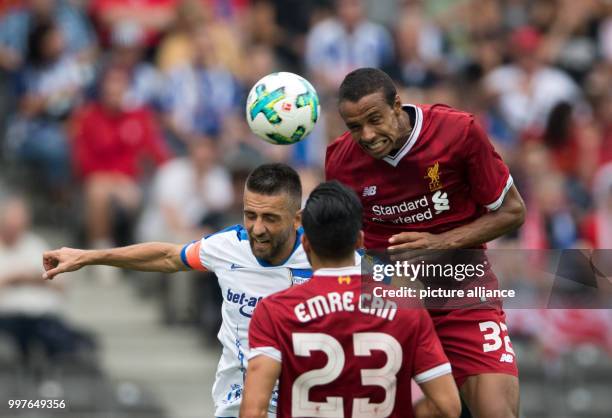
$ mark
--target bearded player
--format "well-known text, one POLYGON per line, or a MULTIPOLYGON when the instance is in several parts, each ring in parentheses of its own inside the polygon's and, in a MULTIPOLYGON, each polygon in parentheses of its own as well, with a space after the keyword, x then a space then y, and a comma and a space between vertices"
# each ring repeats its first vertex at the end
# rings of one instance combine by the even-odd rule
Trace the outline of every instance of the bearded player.
POLYGON ((261 418, 266 416, 267 408, 276 381, 279 377, 278 417, 363 417, 375 418, 392 417, 457 417, 460 412, 460 400, 448 360, 435 333, 431 319, 424 309, 397 309, 392 301, 378 309, 369 309, 365 303, 360 304, 361 268, 355 265, 353 252, 363 244, 361 205, 353 191, 337 182, 320 184, 311 194, 302 213, 304 232, 301 242, 314 271, 313 277, 308 283, 267 297, 257 306, 249 329, 250 357, 240 418, 261 418), (413 413, 410 390, 412 376, 426 394, 424 403, 413 413))
MULTIPOLYGON (((360 198, 364 209, 363 218, 366 249, 387 249, 390 253, 417 249, 444 249, 483 248, 485 243, 518 228, 524 220, 525 208, 507 167, 494 149, 484 131, 470 114, 442 105, 422 105, 403 104, 390 77, 379 69, 363 68, 347 74, 339 89, 339 112, 349 130, 328 146, 326 158, 326 178, 338 180, 352 188, 360 198)), ((444 311, 429 311, 438 335, 452 366, 454 378, 464 400, 475 418, 497 418, 518 417, 519 394, 517 365, 507 333, 504 311, 500 308, 444 311)))

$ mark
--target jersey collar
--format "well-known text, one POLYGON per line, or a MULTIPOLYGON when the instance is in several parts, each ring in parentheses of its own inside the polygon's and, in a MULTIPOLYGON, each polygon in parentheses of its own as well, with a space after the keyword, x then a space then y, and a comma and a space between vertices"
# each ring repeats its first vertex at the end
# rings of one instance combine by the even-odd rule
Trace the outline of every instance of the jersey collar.
POLYGON ((402 105, 404 110, 406 110, 409 108, 413 109, 415 113, 415 120, 413 128, 411 133, 407 141, 394 156, 387 156, 382 159, 394 167, 398 165, 401 160, 410 150, 413 147, 417 140, 421 131, 423 118, 422 109, 417 106, 411 104, 402 105))
POLYGON ((361 265, 354 265, 356 266, 351 266, 336 268, 322 268, 314 271, 313 276, 342 276, 361 275, 361 265))

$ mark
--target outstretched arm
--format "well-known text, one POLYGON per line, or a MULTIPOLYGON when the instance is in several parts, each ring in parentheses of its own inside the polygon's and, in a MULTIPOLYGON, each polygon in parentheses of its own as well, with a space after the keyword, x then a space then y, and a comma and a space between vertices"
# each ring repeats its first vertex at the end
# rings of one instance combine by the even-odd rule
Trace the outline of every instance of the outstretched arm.
POLYGON ((43 264, 45 271, 42 278, 51 279, 61 273, 75 271, 87 265, 107 265, 126 269, 142 271, 151 271, 171 273, 190 269, 181 260, 182 245, 157 242, 151 242, 131 246, 99 250, 86 250, 69 248, 65 247, 57 250, 50 251, 43 253, 43 264))

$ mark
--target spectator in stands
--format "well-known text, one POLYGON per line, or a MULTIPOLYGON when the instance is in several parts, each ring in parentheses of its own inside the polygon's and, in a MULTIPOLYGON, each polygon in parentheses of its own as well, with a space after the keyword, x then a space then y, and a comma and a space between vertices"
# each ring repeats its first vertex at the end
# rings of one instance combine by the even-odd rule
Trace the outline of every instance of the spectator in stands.
POLYGON ((54 189, 61 189, 69 180, 69 161, 67 140, 64 122, 83 98, 84 88, 89 80, 83 76, 82 68, 74 56, 66 53, 64 36, 58 25, 52 21, 41 21, 31 28, 28 41, 27 65, 18 73, 17 86, 19 100, 17 113, 9 124, 7 135, 7 146, 10 153, 18 160, 30 165, 37 170, 48 186, 54 189))
POLYGON ((39 236, 30 230, 30 219, 29 210, 24 200, 17 196, 0 198, 0 274, 0 332, 8 333, 14 340, 22 361, 27 364, 34 345, 41 345, 47 355, 54 358, 59 355, 71 354, 83 349, 90 349, 94 346, 92 338, 70 326, 64 321, 62 309, 65 299, 62 283, 40 281, 42 270, 39 259, 41 253, 48 249, 47 243, 39 236))
POLYGON ((226 226, 222 215, 233 203, 233 192, 230 175, 226 168, 219 164, 219 156, 217 140, 203 136, 193 138, 188 145, 188 156, 172 159, 159 168, 154 177, 150 198, 141 217, 139 241, 191 241, 226 226))
POLYGON ((492 71, 486 76, 485 83, 486 87, 492 95, 496 97, 497 106, 503 118, 516 134, 521 134, 525 129, 542 127, 551 109, 559 102, 565 101, 571 104, 577 103, 581 96, 579 88, 566 73, 561 70, 546 64, 541 55, 541 34, 531 27, 525 27, 515 30, 510 36, 510 46, 514 61, 509 64, 498 67, 492 71))
POLYGON ((91 63, 94 57, 96 48, 96 40, 90 24, 85 15, 70 2, 63 0, 24 0, 22 6, 10 11, 4 16, 0 16, 0 69, 12 71, 16 70, 24 64, 28 50, 28 37, 32 30, 33 26, 42 21, 55 20, 66 42, 66 49, 68 53, 77 55, 82 63, 91 63))
POLYGON ((438 81, 446 73, 443 58, 443 45, 444 39, 443 34, 433 21, 428 19, 421 3, 409 4, 403 8, 395 26, 397 60, 389 70, 389 74, 396 80, 400 81, 402 85, 409 87, 430 87, 438 81))
POLYGON ((144 60, 145 50, 145 33, 138 23, 129 21, 121 21, 112 29, 111 40, 111 47, 108 52, 104 66, 110 66, 121 67, 128 71, 130 76, 130 84, 125 94, 126 106, 130 108, 136 108, 146 106, 156 110, 160 108, 163 94, 163 79, 155 66, 144 60))
POLYGON ((199 0, 181 0, 177 7, 177 16, 174 24, 160 42, 157 52, 156 60, 158 68, 164 73, 169 73, 178 68, 188 65, 192 60, 194 53, 192 34, 196 32, 198 28, 204 24, 206 11, 203 3, 199 0))
POLYGON ((91 14, 97 27, 101 39, 104 46, 108 46, 110 43, 111 34, 114 27, 124 21, 134 22, 144 29, 145 33, 145 46, 150 47, 157 45, 161 34, 171 26, 175 18, 175 6, 178 0, 132 0, 128 1, 120 0, 91 0, 89 4, 91 14))
POLYGON ((221 132, 223 119, 235 114, 240 114, 244 111, 242 102, 243 90, 233 73, 221 64, 217 58, 219 49, 224 46, 213 42, 206 27, 200 27, 194 35, 194 56, 189 65, 176 69, 169 74, 167 84, 167 91, 164 103, 165 120, 170 132, 178 139, 184 143, 188 142, 189 137, 194 134, 216 136, 221 132))
POLYGON ((612 249, 612 163, 608 163, 600 168, 595 177, 593 188, 594 210, 592 214, 586 218, 582 226, 582 236, 593 248, 604 249, 612 249))
POLYGON ((150 157, 158 166, 168 158, 168 152, 158 127, 157 122, 150 110, 146 107, 131 109, 125 107, 125 93, 128 89, 129 75, 125 69, 118 67, 111 67, 105 72, 100 81, 98 100, 87 105, 76 114, 74 120, 73 145, 74 167, 84 187, 86 235, 89 245, 98 248, 129 243, 127 242, 112 242, 112 228, 115 215, 119 213, 129 218, 135 214, 140 205, 142 196, 139 180, 142 172, 140 164, 143 157, 150 157))
POLYGON ((244 63, 247 55, 243 48, 243 42, 238 25, 232 20, 221 18, 215 13, 215 4, 209 1, 195 0, 181 0, 178 4, 176 22, 161 42, 157 55, 157 64, 163 72, 170 73, 176 69, 191 64, 195 54, 195 45, 194 38, 201 27, 205 27, 212 43, 215 47, 216 58, 220 65, 227 68, 238 78, 242 78, 242 74, 250 67, 244 63))
POLYGON ((307 70, 313 82, 319 88, 319 93, 324 95, 333 94, 346 74, 359 67, 375 67, 379 68, 388 66, 393 58, 393 41, 388 31, 382 26, 367 20, 362 0, 335 0, 336 13, 334 17, 322 21, 313 27, 308 35, 306 42, 305 61, 307 70))

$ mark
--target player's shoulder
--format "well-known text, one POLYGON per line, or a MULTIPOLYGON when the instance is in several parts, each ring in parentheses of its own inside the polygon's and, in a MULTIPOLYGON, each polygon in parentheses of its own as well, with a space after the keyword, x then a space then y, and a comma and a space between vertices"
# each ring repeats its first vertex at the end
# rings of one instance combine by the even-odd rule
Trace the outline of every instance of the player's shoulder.
POLYGON ((420 108, 423 113, 423 117, 426 122, 433 123, 441 123, 450 122, 465 126, 471 123, 474 119, 474 115, 468 112, 443 104, 437 103, 438 104, 426 105, 419 105, 416 107, 420 108))
POLYGON ((248 234, 246 229, 241 224, 236 224, 225 228, 213 233, 206 236, 201 239, 207 246, 214 245, 239 245, 246 241, 248 244, 248 234))
POLYGON ((350 132, 347 131, 338 137, 328 145, 326 153, 325 163, 326 179, 332 179, 337 178, 335 170, 340 167, 345 168, 350 165, 358 164, 365 154, 361 150, 352 138, 350 132))
POLYGON ((332 159, 336 161, 345 158, 352 153, 355 149, 355 143, 352 139, 350 132, 346 131, 341 135, 331 142, 327 147, 327 160, 332 159))

